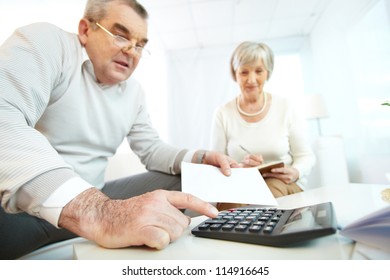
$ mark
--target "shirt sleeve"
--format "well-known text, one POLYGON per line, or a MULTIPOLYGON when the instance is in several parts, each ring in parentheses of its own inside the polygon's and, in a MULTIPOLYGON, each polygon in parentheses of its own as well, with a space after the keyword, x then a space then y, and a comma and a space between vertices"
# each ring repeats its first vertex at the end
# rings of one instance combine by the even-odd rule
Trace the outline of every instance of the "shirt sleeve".
POLYGON ((39 216, 58 228, 58 221, 63 207, 68 203, 75 197, 84 191, 94 187, 90 184, 78 177, 73 177, 67 181, 54 191, 44 203, 35 210, 39 214, 36 216, 39 216))

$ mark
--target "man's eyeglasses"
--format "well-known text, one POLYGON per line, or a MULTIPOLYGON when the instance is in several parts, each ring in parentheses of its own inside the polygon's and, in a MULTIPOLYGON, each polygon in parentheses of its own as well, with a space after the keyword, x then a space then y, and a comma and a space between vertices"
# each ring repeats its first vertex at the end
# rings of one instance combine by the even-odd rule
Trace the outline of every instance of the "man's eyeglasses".
POLYGON ((143 47, 139 46, 135 46, 127 39, 119 35, 115 35, 102 26, 97 22, 95 24, 113 38, 113 40, 114 44, 122 50, 124 51, 128 51, 132 49, 134 50, 136 54, 140 57, 145 57, 150 56, 150 52, 143 47))

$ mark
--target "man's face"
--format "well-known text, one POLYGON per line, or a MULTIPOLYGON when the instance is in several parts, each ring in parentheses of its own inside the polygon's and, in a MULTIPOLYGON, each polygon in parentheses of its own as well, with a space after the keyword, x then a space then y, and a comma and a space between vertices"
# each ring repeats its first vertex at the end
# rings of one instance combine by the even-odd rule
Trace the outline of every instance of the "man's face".
POLYGON ((81 42, 84 46, 93 65, 96 77, 99 83, 109 85, 113 85, 128 79, 135 69, 139 62, 140 58, 139 54, 132 48, 128 49, 119 47, 115 42, 113 37, 103 29, 105 29, 113 35, 122 37, 128 40, 130 46, 144 46, 147 41, 147 22, 134 12, 132 8, 126 5, 115 2, 108 4, 107 14, 105 18, 97 23, 102 27, 98 27, 95 22, 90 22, 84 19, 80 20, 79 31, 79 37, 81 42))

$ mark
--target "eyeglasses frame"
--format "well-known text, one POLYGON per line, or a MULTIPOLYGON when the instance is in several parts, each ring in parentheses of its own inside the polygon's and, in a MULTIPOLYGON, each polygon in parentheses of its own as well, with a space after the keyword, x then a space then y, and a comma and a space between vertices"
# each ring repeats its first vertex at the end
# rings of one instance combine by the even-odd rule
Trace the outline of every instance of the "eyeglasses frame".
POLYGON ((97 22, 95 22, 96 25, 104 31, 115 40, 113 41, 116 46, 120 48, 121 48, 121 50, 126 52, 132 49, 134 49, 135 53, 140 57, 150 56, 151 55, 150 51, 149 51, 143 47, 137 46, 132 45, 130 41, 127 39, 119 35, 115 35, 108 30, 100 24, 97 22), (119 42, 117 41, 121 42, 120 41, 124 43, 126 42, 130 43, 125 47, 122 47, 116 43, 115 42, 119 42))

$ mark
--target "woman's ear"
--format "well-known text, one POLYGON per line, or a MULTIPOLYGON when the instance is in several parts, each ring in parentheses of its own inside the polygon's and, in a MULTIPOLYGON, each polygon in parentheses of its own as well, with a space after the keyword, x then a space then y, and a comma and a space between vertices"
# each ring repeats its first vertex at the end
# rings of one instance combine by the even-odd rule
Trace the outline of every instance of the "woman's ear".
POLYGON ((90 26, 90 22, 84 18, 80 20, 78 28, 78 33, 79 39, 83 46, 87 43, 88 37, 88 33, 90 26))

